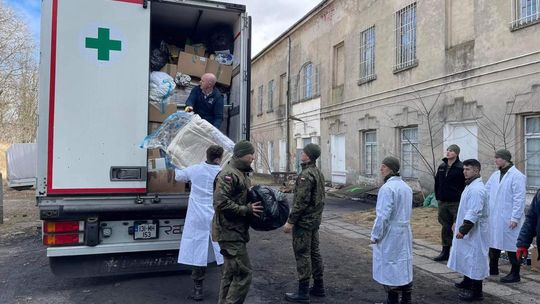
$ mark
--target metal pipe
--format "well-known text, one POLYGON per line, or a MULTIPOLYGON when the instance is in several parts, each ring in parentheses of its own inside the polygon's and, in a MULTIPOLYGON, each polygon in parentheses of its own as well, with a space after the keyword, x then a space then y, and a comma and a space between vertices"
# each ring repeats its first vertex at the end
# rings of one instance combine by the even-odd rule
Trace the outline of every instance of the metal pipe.
POLYGON ((0 224, 3 224, 3 183, 2 174, 0 171, 0 224))
POLYGON ((289 35, 288 38, 288 45, 287 68, 287 88, 286 109, 286 113, 285 117, 286 121, 286 155, 287 159, 286 166, 286 172, 290 172, 290 157, 291 159, 290 150, 290 118, 289 120, 290 112, 291 90, 290 91, 291 84, 290 86, 291 79, 290 75, 291 67, 291 40, 289 35))

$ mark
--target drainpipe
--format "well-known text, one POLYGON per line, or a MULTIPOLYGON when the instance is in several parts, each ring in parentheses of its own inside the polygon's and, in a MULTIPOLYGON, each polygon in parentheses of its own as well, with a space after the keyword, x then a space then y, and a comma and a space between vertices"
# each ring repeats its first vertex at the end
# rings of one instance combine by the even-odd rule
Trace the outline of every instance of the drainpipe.
POLYGON ((291 92, 290 88, 291 84, 290 85, 291 79, 290 75, 291 65, 291 40, 289 35, 288 38, 288 45, 287 68, 287 92, 285 117, 286 121, 286 154, 287 158, 286 167, 286 172, 290 172, 290 164, 291 160, 290 149, 290 140, 291 142, 290 133, 290 110, 291 92))

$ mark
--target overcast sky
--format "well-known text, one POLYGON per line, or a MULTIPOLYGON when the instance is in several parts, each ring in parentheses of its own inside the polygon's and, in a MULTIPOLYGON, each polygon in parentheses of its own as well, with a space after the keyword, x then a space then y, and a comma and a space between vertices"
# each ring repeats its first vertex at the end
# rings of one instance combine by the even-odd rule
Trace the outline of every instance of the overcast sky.
MULTIPOLYGON (((252 41, 252 55, 254 56, 287 29, 318 4, 322 0, 230 0, 225 2, 230 2, 246 4, 249 15, 253 18, 252 41)), ((39 44, 40 12, 41 0, 0 0, 15 10, 28 24, 37 44, 39 44)))

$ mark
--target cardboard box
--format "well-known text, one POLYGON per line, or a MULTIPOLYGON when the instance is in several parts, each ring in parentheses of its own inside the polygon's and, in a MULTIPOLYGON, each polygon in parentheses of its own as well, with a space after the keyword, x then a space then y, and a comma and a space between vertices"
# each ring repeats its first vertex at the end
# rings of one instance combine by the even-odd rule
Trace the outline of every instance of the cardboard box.
POLYGON ((164 72, 171 76, 174 79, 176 75, 177 71, 177 65, 173 64, 166 64, 161 70, 161 72, 164 72))
POLYGON ((175 173, 173 169, 168 170, 163 170, 151 172, 148 172, 147 180, 147 184, 148 192, 153 193, 181 193, 185 192, 185 183, 175 181, 175 173))
POLYGON ((223 65, 214 60, 208 60, 206 67, 206 73, 211 73, 215 75, 217 79, 217 83, 228 86, 231 84, 232 72, 233 69, 231 65, 223 65))
POLYGON ((161 150, 158 148, 154 148, 156 149, 148 149, 147 153, 148 157, 148 159, 154 159, 161 158, 161 150))
POLYGON ((161 123, 159 122, 149 122, 148 125, 148 133, 150 134, 157 130, 161 125, 161 123))
POLYGON ((178 57, 179 53, 181 50, 178 46, 170 44, 169 45, 170 59, 169 59, 171 63, 177 64, 178 57))
POLYGON ((204 46, 200 45, 194 45, 196 46, 190 45, 185 45, 184 51, 187 53, 192 54, 203 57, 205 57, 206 49, 204 46))
POLYGON ((201 78, 205 72, 208 59, 207 58, 184 52, 180 52, 179 55, 178 62, 177 71, 192 76, 201 78))
POLYGON ((177 111, 177 105, 172 103, 166 104, 165 111, 166 112, 162 113, 161 112, 159 106, 152 103, 149 103, 149 122, 157 122, 161 123, 169 116, 177 111))

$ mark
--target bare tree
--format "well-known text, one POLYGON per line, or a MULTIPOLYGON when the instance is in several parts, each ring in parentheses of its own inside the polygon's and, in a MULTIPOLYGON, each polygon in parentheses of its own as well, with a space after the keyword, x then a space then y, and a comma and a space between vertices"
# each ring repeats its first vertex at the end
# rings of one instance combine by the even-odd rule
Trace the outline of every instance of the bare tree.
POLYGON ((27 26, 10 8, 3 4, 0 0, 0 122, 0 126, 3 131, 0 135, 0 141, 7 142, 33 142, 35 139, 37 120, 38 69, 33 53, 36 47, 27 26))
POLYGON ((261 169, 269 173, 273 172, 273 166, 271 157, 268 152, 269 148, 269 144, 272 140, 272 137, 259 134, 252 134, 252 138, 255 144, 256 154, 256 163, 257 169, 261 169))

